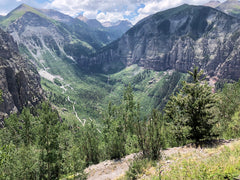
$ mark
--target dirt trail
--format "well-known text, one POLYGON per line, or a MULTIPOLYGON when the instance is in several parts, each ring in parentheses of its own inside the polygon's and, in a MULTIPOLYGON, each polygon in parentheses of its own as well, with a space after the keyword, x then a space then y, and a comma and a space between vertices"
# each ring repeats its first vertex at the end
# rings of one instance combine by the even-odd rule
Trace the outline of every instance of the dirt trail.
POLYGON ((84 170, 88 175, 88 180, 112 180, 117 178, 124 174, 128 169, 130 164, 134 158, 136 154, 131 154, 120 160, 108 160, 95 165, 93 165, 84 170))
MULTIPOLYGON (((105 161, 95 165, 88 167, 85 171, 88 175, 88 180, 114 180, 124 175, 125 173, 128 169, 130 164, 136 156, 136 154, 131 154, 122 159, 118 161, 110 160, 105 161)), ((174 160, 168 160, 168 157, 181 154, 183 158, 185 153, 186 154, 194 152, 195 155, 202 158, 209 155, 205 148, 201 149, 199 148, 197 149, 188 145, 187 146, 170 148, 163 151, 163 159, 161 162, 163 171, 168 169, 170 164, 174 163, 174 160)), ((230 145, 233 140, 226 141, 222 140, 224 141, 220 142, 220 146, 225 145, 230 145)), ((149 179, 149 177, 145 176, 139 179, 149 179)))
POLYGON ((71 101, 69 96, 68 95, 67 99, 69 102, 73 104, 73 111, 75 115, 78 120, 82 125, 83 126, 85 126, 86 120, 85 119, 81 120, 78 115, 75 109, 75 102, 76 104, 75 100, 74 102, 71 101))

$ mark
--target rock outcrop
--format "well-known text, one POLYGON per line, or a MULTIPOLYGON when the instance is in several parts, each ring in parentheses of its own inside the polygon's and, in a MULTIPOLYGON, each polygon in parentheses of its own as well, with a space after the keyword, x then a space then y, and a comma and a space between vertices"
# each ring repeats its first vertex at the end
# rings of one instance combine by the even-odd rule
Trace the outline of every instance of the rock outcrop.
POLYGON ((128 31, 118 40, 109 45, 91 57, 82 57, 79 63, 82 67, 92 69, 100 69, 105 72, 109 72, 121 66, 124 67, 133 64, 137 64, 143 67, 159 71, 164 71, 170 69, 174 69, 181 72, 186 72, 194 66, 198 66, 203 69, 210 77, 224 78, 238 80, 240 76, 240 52, 239 48, 240 42, 240 20, 215 9, 203 6, 198 6, 182 5, 182 6, 157 13, 144 19, 138 23, 128 31))
POLYGON ((36 70, 27 60, 22 58, 19 54, 17 45, 9 34, 0 29, 0 88, 2 92, 2 96, 3 102, 0 103, 0 121, 5 117, 12 113, 18 112, 22 110, 24 106, 32 105, 36 105, 43 98, 43 94, 40 83, 40 77, 36 70))

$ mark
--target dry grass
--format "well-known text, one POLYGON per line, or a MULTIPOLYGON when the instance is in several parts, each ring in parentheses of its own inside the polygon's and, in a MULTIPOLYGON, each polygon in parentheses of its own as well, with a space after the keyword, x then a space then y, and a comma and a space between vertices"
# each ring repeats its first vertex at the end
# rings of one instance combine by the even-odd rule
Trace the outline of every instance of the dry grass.
POLYGON ((220 147, 212 148, 195 149, 189 148, 175 148, 176 152, 167 157, 166 161, 161 161, 155 171, 152 175, 145 179, 160 179, 179 179, 177 180, 186 179, 202 179, 206 180, 209 179, 213 180, 226 179, 240 179, 239 175, 240 175, 240 140, 218 146, 220 147))

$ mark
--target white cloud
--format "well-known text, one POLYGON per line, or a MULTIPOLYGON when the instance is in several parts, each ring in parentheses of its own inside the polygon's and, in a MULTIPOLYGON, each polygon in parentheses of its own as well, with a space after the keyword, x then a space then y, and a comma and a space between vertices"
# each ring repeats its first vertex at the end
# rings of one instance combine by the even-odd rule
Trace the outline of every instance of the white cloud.
POLYGON ((95 19, 97 17, 98 13, 98 11, 85 11, 83 14, 83 16, 88 18, 89 19, 95 19))
POLYGON ((0 15, 4 16, 7 15, 8 11, 0 10, 0 15))
POLYGON ((98 14, 96 18, 98 21, 103 22, 109 21, 111 22, 115 22, 117 20, 123 20, 124 18, 122 13, 118 12, 112 12, 108 13, 110 12, 104 13, 102 12, 98 14))
MULTIPOLYGON (((87 14, 93 14, 92 12, 98 11, 104 13, 104 17, 108 18, 106 19, 111 19, 111 17, 120 17, 117 13, 122 13, 122 17, 127 11, 129 15, 131 11, 135 11, 137 7, 139 4, 144 2, 144 0, 93 0, 53 0, 52 2, 48 4, 47 8, 54 8, 66 13, 70 15, 76 15, 80 13, 81 12, 83 12, 87 14)), ((95 14, 95 18, 99 17, 103 18, 103 14, 99 13, 95 14)))
POLYGON ((147 16, 156 12, 174 7, 185 3, 197 5, 206 3, 211 0, 150 0, 93 0, 53 0, 45 7, 49 8, 53 8, 58 10, 64 13, 69 15, 74 16, 78 15, 79 13, 83 13, 83 15, 89 18, 95 18, 102 22, 111 20, 112 21, 117 21, 124 18, 124 16, 130 16, 131 21, 134 23, 147 16), (131 14, 135 14, 134 17, 131 17, 131 14))

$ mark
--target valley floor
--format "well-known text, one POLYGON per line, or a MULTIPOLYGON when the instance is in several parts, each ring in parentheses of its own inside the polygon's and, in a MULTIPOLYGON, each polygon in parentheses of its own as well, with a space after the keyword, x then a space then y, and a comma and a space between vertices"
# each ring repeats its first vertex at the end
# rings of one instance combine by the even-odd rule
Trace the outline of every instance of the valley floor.
MULTIPOLYGON (((163 160, 159 161, 156 167, 148 167, 139 175, 138 179, 155 179, 155 180, 159 179, 159 173, 163 177, 168 177, 166 176, 172 168, 180 168, 185 172, 184 167, 180 167, 183 163, 187 164, 187 161, 194 161, 198 166, 198 161, 202 160, 207 162, 210 158, 217 157, 221 153, 223 153, 227 148, 230 152, 232 151, 236 151, 240 154, 240 140, 223 140, 219 142, 213 147, 195 148, 189 145, 181 147, 176 147, 167 149, 163 151, 163 160)), ((127 171, 136 154, 131 154, 122 159, 117 161, 113 160, 110 160, 99 163, 100 164, 89 166, 85 171, 88 175, 88 180, 123 180, 125 172, 127 171)), ((190 175, 186 173, 186 176, 184 179, 191 179, 190 177, 186 177, 190 175)), ((239 169, 239 176, 235 179, 240 179, 240 166, 239 169)), ((194 167, 189 166, 190 170, 194 167)), ((170 178, 165 178, 168 179, 170 178)))

